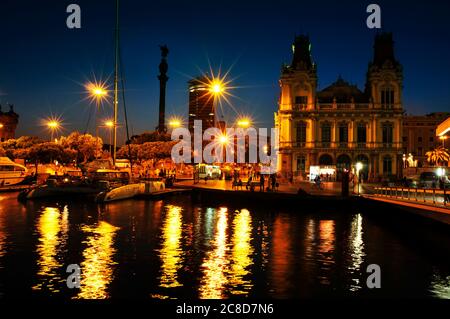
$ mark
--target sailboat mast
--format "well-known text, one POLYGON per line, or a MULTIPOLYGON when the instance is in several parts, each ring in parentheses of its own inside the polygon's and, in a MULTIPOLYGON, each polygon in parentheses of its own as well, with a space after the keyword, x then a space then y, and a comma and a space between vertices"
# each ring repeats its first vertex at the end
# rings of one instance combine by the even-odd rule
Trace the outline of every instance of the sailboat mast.
POLYGON ((113 163, 115 166, 116 160, 117 139, 117 135, 118 105, 118 78, 119 56, 119 0, 116 0, 116 16, 115 39, 115 54, 114 58, 115 62, 114 75, 114 99, 113 104, 114 113, 113 118, 114 116, 113 137, 113 163))

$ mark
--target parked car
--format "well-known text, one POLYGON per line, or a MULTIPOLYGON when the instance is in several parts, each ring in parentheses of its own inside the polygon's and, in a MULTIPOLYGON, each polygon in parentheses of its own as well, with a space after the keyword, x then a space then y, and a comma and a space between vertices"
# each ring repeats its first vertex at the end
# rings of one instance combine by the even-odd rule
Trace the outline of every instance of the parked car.
POLYGON ((407 176, 406 179, 406 186, 412 188, 417 188, 419 187, 420 179, 420 175, 414 175, 412 176, 407 176))
POLYGON ((424 172, 420 174, 419 183, 419 187, 422 188, 438 188, 439 186, 439 179, 438 175, 434 172, 424 172))

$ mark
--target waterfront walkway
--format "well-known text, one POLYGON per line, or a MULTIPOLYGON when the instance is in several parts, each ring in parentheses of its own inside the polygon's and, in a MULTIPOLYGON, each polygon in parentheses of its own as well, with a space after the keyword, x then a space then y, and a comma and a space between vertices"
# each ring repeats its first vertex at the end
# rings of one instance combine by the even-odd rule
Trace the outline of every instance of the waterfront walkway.
MULTIPOLYGON (((340 183, 328 182, 323 182, 323 189, 319 189, 313 184, 309 182, 294 183, 296 184, 284 183, 280 183, 279 187, 277 188, 276 193, 297 194, 300 189, 309 195, 326 196, 341 196, 341 192, 340 183)), ((198 183, 194 184, 193 180, 186 180, 175 183, 176 186, 181 187, 198 188, 213 189, 227 191, 251 191, 245 187, 245 181, 242 187, 237 188, 233 188, 232 181, 220 180, 209 180, 206 182, 201 179, 198 183)), ((260 188, 258 184, 254 189, 254 192, 260 192, 260 188)), ((266 182, 264 191, 267 192, 267 182, 266 182)))

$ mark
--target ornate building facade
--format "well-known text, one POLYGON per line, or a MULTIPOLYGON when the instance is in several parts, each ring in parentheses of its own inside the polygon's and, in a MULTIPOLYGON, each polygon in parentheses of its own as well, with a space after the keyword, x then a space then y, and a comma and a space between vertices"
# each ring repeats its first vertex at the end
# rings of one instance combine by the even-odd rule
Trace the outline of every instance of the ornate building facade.
POLYGON ((13 139, 15 136, 15 131, 17 127, 18 123, 19 115, 16 113, 14 111, 13 105, 9 105, 9 109, 10 108, 8 112, 3 112, 0 104, 0 141, 5 141, 9 139, 13 139))
POLYGON ((317 68, 311 57, 311 45, 308 36, 297 36, 293 46, 293 58, 291 64, 283 67, 279 83, 281 90, 278 111, 275 115, 275 124, 280 133, 280 146, 278 162, 278 170, 286 176, 297 175, 306 176, 311 165, 332 168, 338 180, 345 169, 351 170, 356 162, 361 162, 363 166, 362 173, 367 180, 401 174, 402 160, 402 118, 403 114, 402 95, 402 67, 395 57, 392 34, 383 32, 375 37, 373 60, 369 64, 366 77, 366 85, 364 91, 340 78, 334 83, 322 90, 318 90, 317 68))

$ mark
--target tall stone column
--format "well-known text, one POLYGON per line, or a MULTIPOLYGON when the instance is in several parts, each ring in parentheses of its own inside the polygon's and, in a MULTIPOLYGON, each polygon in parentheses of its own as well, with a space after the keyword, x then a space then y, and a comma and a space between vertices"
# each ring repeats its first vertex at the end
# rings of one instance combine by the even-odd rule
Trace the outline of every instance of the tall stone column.
POLYGON ((167 131, 165 124, 165 106, 166 88, 166 84, 169 79, 167 75, 168 67, 167 58, 169 51, 166 45, 160 46, 161 54, 161 61, 159 66, 160 74, 158 78, 160 82, 160 86, 159 109, 159 120, 157 130, 158 132, 162 133, 167 131))

